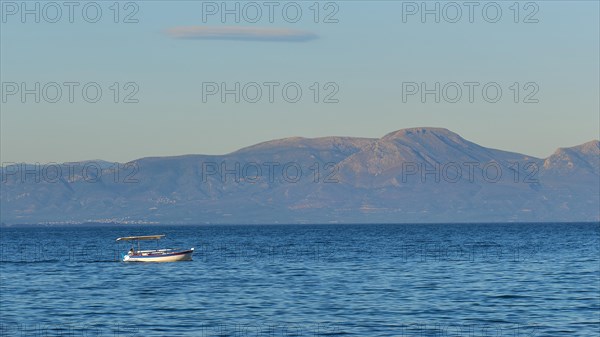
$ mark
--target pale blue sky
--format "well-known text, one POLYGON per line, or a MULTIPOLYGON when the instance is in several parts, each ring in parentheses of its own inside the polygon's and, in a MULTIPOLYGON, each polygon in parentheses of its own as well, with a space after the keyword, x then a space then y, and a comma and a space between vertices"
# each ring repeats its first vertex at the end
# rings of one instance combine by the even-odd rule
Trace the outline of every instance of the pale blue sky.
MULTIPOLYGON (((65 82, 98 82, 104 92, 101 100, 94 104, 84 102, 76 90, 75 103, 68 103, 65 90, 59 103, 34 103, 31 95, 24 104, 18 95, 7 96, 1 112, 1 162, 57 162, 91 159, 126 161, 142 157, 197 153, 222 154, 265 140, 293 136, 315 137, 331 135, 377 137, 398 129, 419 126, 445 127, 481 145, 546 157, 558 147, 573 146, 599 137, 599 6, 597 1, 538 1, 537 23, 514 23, 513 1, 498 3, 504 13, 497 23, 487 23, 476 8, 473 23, 469 23, 466 11, 459 23, 435 23, 432 16, 423 24, 419 16, 410 16, 403 22, 403 2, 386 1, 338 1, 337 23, 313 23, 312 1, 298 3, 304 12, 298 23, 286 23, 277 10, 272 24, 266 18, 257 22, 222 22, 214 16, 203 22, 203 3, 199 1, 137 1, 139 23, 113 23, 112 1, 100 3, 104 14, 98 23, 87 23, 76 9, 75 23, 69 23, 65 12, 59 23, 36 23, 28 16, 24 24, 18 15, 8 15, 2 0, 6 20, 1 25, 1 74, 4 94, 6 83, 65 82), (504 93, 499 103, 487 103, 476 92, 475 103, 469 103, 465 95, 458 103, 434 103, 431 95, 424 104, 415 95, 402 102, 402 82, 448 83, 446 82, 498 82, 504 93), (249 82, 297 82, 303 90, 302 100, 294 104, 285 102, 277 93, 273 104, 264 97, 257 103, 234 103, 232 97, 224 104, 214 95, 202 100, 202 82, 248 83, 249 82), (178 39, 166 31, 183 26, 202 26, 218 29, 234 25, 246 30, 257 28, 277 32, 288 30, 319 37, 305 41, 245 39, 178 39), (138 85, 137 104, 112 103, 111 83, 132 81, 138 85), (339 88, 337 104, 312 103, 311 83, 336 82, 339 88), (515 82, 535 82, 539 88, 537 104, 514 103, 510 85, 515 82)), ((521 8, 520 22, 533 8, 521 8)), ((129 11, 121 9, 121 19, 129 11)), ((329 11, 321 8, 322 18, 329 11)))

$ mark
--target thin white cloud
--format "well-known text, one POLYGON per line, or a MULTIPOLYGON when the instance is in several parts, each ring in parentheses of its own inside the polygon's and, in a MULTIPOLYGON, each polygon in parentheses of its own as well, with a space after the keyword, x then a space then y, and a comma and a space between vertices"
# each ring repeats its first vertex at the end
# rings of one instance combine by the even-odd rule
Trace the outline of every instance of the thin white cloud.
POLYGON ((300 42, 304 42, 319 38, 316 34, 306 31, 282 28, 258 27, 236 26, 181 26, 168 29, 166 33, 173 38, 184 39, 219 40, 263 41, 300 42))

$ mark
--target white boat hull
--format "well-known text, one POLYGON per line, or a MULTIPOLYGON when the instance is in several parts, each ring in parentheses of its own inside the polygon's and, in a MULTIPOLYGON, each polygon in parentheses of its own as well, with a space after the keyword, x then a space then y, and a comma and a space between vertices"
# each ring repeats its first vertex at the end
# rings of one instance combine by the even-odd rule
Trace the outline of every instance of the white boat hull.
POLYGON ((163 250, 157 251, 143 251, 133 255, 125 255, 123 258, 123 262, 168 262, 187 261, 191 261, 194 250, 194 247, 189 250, 179 251, 167 251, 163 250))

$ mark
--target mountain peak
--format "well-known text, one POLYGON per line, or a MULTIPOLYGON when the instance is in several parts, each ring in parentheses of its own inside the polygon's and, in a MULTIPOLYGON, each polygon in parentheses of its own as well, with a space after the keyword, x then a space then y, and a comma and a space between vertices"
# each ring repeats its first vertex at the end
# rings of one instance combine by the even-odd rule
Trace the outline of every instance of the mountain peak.
POLYGON ((569 170, 581 168, 590 170, 592 173, 597 175, 600 171, 600 141, 596 140, 593 140, 573 147, 561 148, 557 149, 551 156, 545 159, 544 164, 544 168, 548 169, 563 170, 569 170))
POLYGON ((563 147, 559 148, 554 152, 552 156, 565 156, 574 154, 596 156, 600 155, 600 141, 596 140, 593 140, 588 142, 578 145, 570 147, 563 147))
POLYGON ((381 141, 388 142, 401 143, 412 147, 417 146, 416 150, 421 151, 429 151, 432 147, 441 149, 448 146, 462 148, 468 147, 474 144, 466 140, 456 133, 444 128, 430 127, 416 127, 403 129, 389 133, 380 139, 381 141))
POLYGON ((347 148, 353 151, 374 141, 374 139, 353 137, 342 137, 331 136, 327 137, 310 138, 298 137, 291 137, 268 141, 260 143, 240 149, 230 154, 239 154, 257 151, 263 151, 301 149, 309 149, 327 151, 334 149, 347 148))
POLYGON ((578 146, 573 147, 573 149, 576 149, 586 154, 600 155, 600 141, 598 140, 593 140, 582 144, 578 146))
POLYGON ((403 138, 412 137, 410 138, 419 137, 442 136, 451 138, 456 137, 460 138, 459 135, 445 128, 431 127, 416 127, 412 128, 406 128, 391 132, 385 135, 382 139, 389 140, 399 138, 403 138))

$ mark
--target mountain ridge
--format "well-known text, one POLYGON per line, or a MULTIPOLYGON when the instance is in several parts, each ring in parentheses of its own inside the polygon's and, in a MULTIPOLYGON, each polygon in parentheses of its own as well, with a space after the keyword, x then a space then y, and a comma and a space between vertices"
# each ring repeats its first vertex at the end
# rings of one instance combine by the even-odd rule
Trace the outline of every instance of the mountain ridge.
POLYGON ((51 181, 33 181, 14 172, 15 168, 2 167, 2 188, 0 192, 0 220, 4 223, 71 223, 94 222, 151 223, 299 223, 320 222, 494 222, 517 221, 599 221, 600 142, 593 140, 576 146, 558 149, 545 159, 519 153, 488 148, 472 142, 445 128, 418 127, 393 131, 380 138, 340 137, 291 137, 258 143, 223 155, 190 154, 177 156, 140 158, 121 165, 116 169, 105 162, 96 177, 84 170, 89 161, 75 162, 75 175, 51 181))

